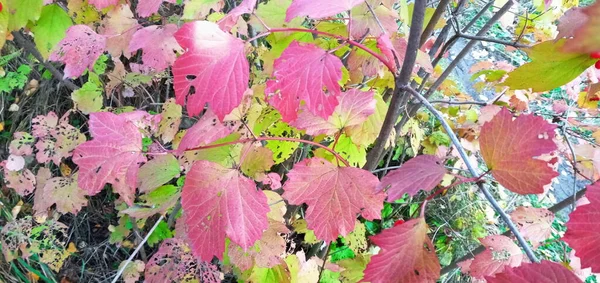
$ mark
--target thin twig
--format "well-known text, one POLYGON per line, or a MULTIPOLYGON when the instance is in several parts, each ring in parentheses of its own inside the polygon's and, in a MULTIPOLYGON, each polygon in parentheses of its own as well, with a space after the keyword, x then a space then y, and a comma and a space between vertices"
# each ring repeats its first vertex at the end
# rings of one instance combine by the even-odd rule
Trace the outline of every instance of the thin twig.
MULTIPOLYGON (((480 175, 476 168, 472 164, 460 142, 452 129, 439 112, 428 102, 426 98, 416 91, 408 86, 405 86, 404 89, 410 93, 422 103, 439 121, 451 140, 464 162, 472 176, 476 177, 480 175)), ((486 198, 508 227, 515 237, 529 258, 533 262, 538 262, 537 258, 530 247, 508 215, 503 210, 493 196, 484 185, 482 182, 476 182, 479 188, 486 198)))
POLYGON ((494 43, 510 46, 517 48, 525 48, 530 47, 530 46, 518 43, 519 42, 510 42, 487 37, 470 35, 460 33, 456 36, 463 38, 472 40, 489 42, 494 43))
POLYGON ((577 168, 576 170, 577 158, 573 146, 565 130, 564 125, 560 127, 561 132, 567 144, 572 156, 572 165, 574 174, 573 175, 573 194, 572 209, 574 210, 576 205, 576 201, 577 181, 576 174, 577 168))
POLYGON ((115 283, 117 282, 127 266, 133 259, 145 244, 154 231, 158 226, 161 221, 163 220, 164 216, 165 215, 161 215, 154 225, 148 232, 146 236, 144 238, 141 243, 140 242, 134 251, 125 262, 119 269, 117 273, 113 279, 111 283, 115 283))
POLYGON ((365 1, 365 3, 370 12, 373 16, 378 26, 381 30, 383 34, 386 34, 387 32, 383 26, 383 25, 373 9, 371 5, 370 5, 368 1, 365 1))
POLYGON ((444 12, 445 12, 446 8, 450 2, 450 0, 441 0, 438 4, 438 5, 429 21, 427 25, 424 29, 421 35, 419 45, 420 47, 423 46, 426 41, 427 41, 435 27, 438 23, 444 12))
POLYGON ((459 101, 441 100, 433 100, 428 102, 435 104, 440 104, 459 105, 476 105, 485 106, 489 104, 487 102, 471 101, 459 101))

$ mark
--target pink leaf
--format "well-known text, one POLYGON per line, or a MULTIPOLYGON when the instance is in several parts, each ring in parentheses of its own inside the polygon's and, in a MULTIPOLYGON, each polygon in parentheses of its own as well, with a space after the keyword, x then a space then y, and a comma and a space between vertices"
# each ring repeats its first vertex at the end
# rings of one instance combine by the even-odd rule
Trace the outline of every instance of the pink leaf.
POLYGON ((585 24, 588 20, 587 15, 583 12, 583 8, 577 7, 573 7, 565 12, 559 19, 558 22, 557 29, 559 32, 556 38, 559 39, 565 37, 569 38, 575 36, 575 31, 585 24))
MULTIPOLYGON (((129 50, 129 45, 135 32, 141 27, 138 23, 133 14, 129 5, 125 4, 114 8, 107 12, 106 16, 102 21, 100 28, 100 34, 107 36, 106 42, 107 50, 113 57, 118 58, 122 54, 127 58, 131 57, 131 52, 129 50)), ((111 92, 107 90, 107 94, 111 92)))
POLYGON ((534 158, 541 155, 550 153, 558 148, 553 140, 556 126, 548 123, 541 117, 530 114, 524 114, 513 120, 512 113, 503 107, 500 112, 482 126, 480 137, 480 144, 482 156, 495 179, 502 185, 513 192, 520 194, 532 194, 544 192, 543 186, 549 184, 558 174, 548 166, 547 162, 534 158))
POLYGON ((29 169, 25 169, 20 171, 11 171, 7 169, 9 168, 4 167, 4 182, 6 183, 6 187, 14 189, 18 195, 25 196, 33 192, 35 188, 36 181, 35 176, 29 169))
POLYGON ((240 246, 245 250, 259 240, 268 226, 267 213, 269 209, 266 196, 256 188, 255 182, 244 176, 237 170, 226 168, 216 163, 202 160, 196 161, 187 175, 182 194, 182 206, 186 215, 187 234, 194 254, 202 260, 209 261, 215 256, 222 259, 225 248, 225 236, 240 246))
POLYGON ((285 184, 283 197, 288 200, 290 204, 299 205, 305 203, 309 206, 305 217, 308 224, 308 228, 314 230, 316 237, 330 243, 340 235, 344 236, 354 230, 356 216, 360 213, 365 218, 371 220, 379 218, 386 194, 376 192, 376 188, 379 182, 377 178, 369 172, 358 168, 348 167, 339 168, 335 165, 321 158, 310 158, 297 163, 288 174, 288 179, 285 184))
POLYGON ((290 22, 293 18, 301 16, 308 16, 311 18, 316 19, 333 16, 339 13, 345 12, 351 9, 355 6, 364 2, 366 0, 322 0, 318 1, 310 0, 293 0, 286 13, 286 22, 290 22))
POLYGON ((32 136, 39 138, 45 137, 51 134, 55 129, 58 123, 58 116, 53 112, 49 112, 46 116, 42 115, 37 116, 32 119, 32 136))
POLYGON ((337 98, 341 93, 339 82, 342 77, 342 70, 343 64, 339 58, 312 44, 301 44, 295 41, 289 45, 275 62, 273 76, 275 80, 268 81, 265 92, 269 97, 269 103, 279 110, 285 123, 296 119, 301 100, 305 101, 306 108, 312 113, 325 119, 331 115, 338 104, 337 98))
POLYGON ((93 139, 78 146, 74 151, 73 162, 79 166, 79 186, 87 191, 89 195, 94 195, 101 191, 106 183, 110 183, 126 202, 131 205, 133 201, 137 180, 137 175, 139 168, 138 164, 146 160, 142 153, 142 136, 137 127, 129 120, 124 117, 107 112, 99 112, 90 114, 89 128, 93 139))
POLYGON ((308 111, 304 111, 299 114, 297 119, 289 124, 300 129, 305 129, 307 134, 312 135, 317 135, 324 134, 331 135, 345 128, 360 125, 375 111, 376 100, 373 98, 374 94, 371 90, 364 92, 357 89, 351 89, 341 94, 338 98, 338 103, 333 113, 327 120, 315 115, 308 111))
POLYGON ((379 234, 370 238, 373 243, 381 248, 380 253, 372 257, 364 272, 364 281, 375 283, 394 282, 435 282, 440 276, 440 266, 439 261, 435 253, 435 249, 431 241, 427 235, 428 228, 423 217, 410 220, 404 223, 386 230, 379 234))
POLYGON ((55 177, 47 180, 43 187, 36 190, 36 196, 40 194, 45 197, 37 198, 37 197, 33 208, 37 213, 44 212, 53 205, 56 204, 56 210, 59 212, 64 214, 69 212, 75 214, 81 210, 81 208, 87 204, 86 193, 78 187, 77 180, 78 173, 76 173, 70 177, 55 177))
POLYGON ((371 4, 373 10, 377 18, 371 13, 366 4, 361 4, 351 10, 352 17, 351 18, 351 34, 353 38, 362 38, 366 34, 378 37, 385 33, 394 33, 399 29, 396 21, 399 17, 396 11, 388 8, 382 5, 375 5, 371 4), (379 21, 383 27, 384 30, 380 27, 378 21, 379 21))
POLYGON ((13 135, 13 139, 9 145, 9 153, 15 155, 31 155, 33 151, 32 145, 34 144, 34 137, 30 134, 26 132, 15 132, 13 135))
POLYGON ((173 69, 175 93, 177 102, 182 105, 187 102, 188 113, 193 116, 202 112, 207 102, 221 120, 239 105, 248 86, 249 78, 249 65, 244 52, 244 42, 221 30, 216 24, 205 21, 197 21, 184 24, 182 28, 174 34, 178 42, 187 51, 175 61, 173 69))
MULTIPOLYGON (((500 235, 490 235, 480 240, 481 244, 486 247, 485 251, 477 255, 471 261, 470 265, 467 264, 469 274, 476 278, 481 279, 485 276, 493 275, 502 271, 505 266, 514 267, 519 266, 524 258, 520 248, 508 237, 500 235)), ((466 272, 464 268, 462 272, 466 272)))
POLYGON ((392 202, 403 197, 406 192, 412 197, 421 190, 430 191, 441 182, 446 172, 442 162, 438 157, 431 155, 419 155, 403 164, 401 168, 392 171, 383 178, 379 186, 380 190, 387 188, 388 202, 392 202))
POLYGON ((99 10, 101 10, 110 6, 118 4, 119 0, 88 0, 89 4, 93 5, 99 10))
POLYGON ((240 16, 244 14, 249 14, 253 11, 256 6, 257 0, 243 0, 240 4, 233 9, 223 18, 218 22, 220 28, 225 31, 230 31, 237 21, 240 16))
POLYGON ((520 206, 510 213, 510 217, 517 226, 524 238, 536 244, 542 242, 551 237, 552 233, 552 223, 554 219, 554 214, 547 209, 543 208, 526 207, 520 206))
POLYGON ((140 0, 137 5, 137 12, 140 17, 147 17, 157 12, 159 9, 162 2, 176 3, 176 0, 140 0))
POLYGON ((177 149, 177 153, 180 154, 187 150, 200 146, 207 145, 217 140, 225 137, 232 132, 232 128, 224 126, 217 117, 209 108, 200 119, 200 120, 193 125, 186 133, 183 137, 177 149))
POLYGON ((25 166, 25 160, 22 156, 16 155, 12 155, 11 153, 8 158, 5 165, 5 169, 9 171, 18 171, 22 170, 25 166))
POLYGON ((66 33, 66 37, 60 41, 57 47, 50 57, 50 60, 55 61, 59 61, 65 63, 64 76, 66 78, 75 78, 81 76, 87 68, 92 69, 96 60, 104 51, 106 47, 106 36, 96 34, 90 27, 83 25, 76 25, 69 28, 66 33))
POLYGON ((142 58, 144 67, 150 68, 154 71, 161 71, 165 69, 175 61, 177 56, 175 52, 183 52, 173 36, 177 30, 177 26, 174 24, 168 24, 164 26, 158 26, 156 25, 145 27, 136 31, 131 40, 129 47, 129 52, 134 52, 139 49, 143 50, 142 58))
POLYGON ((600 218, 597 216, 600 215, 600 183, 595 183, 588 186, 585 195, 590 203, 578 207, 569 216, 569 220, 566 225, 567 231, 563 239, 569 246, 575 250, 575 255, 581 259, 581 268, 591 267, 593 272, 597 273, 600 272, 600 218))
POLYGON ((551 261, 544 260, 540 263, 526 263, 520 266, 511 268, 507 267, 505 269, 502 273, 496 274, 494 277, 486 276, 487 283, 505 283, 524 282, 547 283, 582 283, 583 281, 578 278, 572 272, 562 265, 551 261))

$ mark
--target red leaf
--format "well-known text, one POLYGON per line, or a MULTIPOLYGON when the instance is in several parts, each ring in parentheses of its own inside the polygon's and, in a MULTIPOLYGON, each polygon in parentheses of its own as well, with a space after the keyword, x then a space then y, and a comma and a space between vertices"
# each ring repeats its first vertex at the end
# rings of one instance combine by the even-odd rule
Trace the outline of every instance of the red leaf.
POLYGON ((554 219, 554 214, 547 209, 543 208, 526 207, 520 206, 510 214, 511 218, 525 239, 537 244, 551 237, 552 233, 552 223, 554 219))
POLYGON ((204 21, 197 21, 184 24, 180 30, 175 33, 176 41, 187 51, 176 60, 173 66, 174 84, 177 103, 183 105, 187 100, 187 109, 189 114, 193 116, 202 112, 207 102, 221 120, 240 104, 244 93, 248 87, 249 77, 249 65, 244 53, 244 42, 221 30, 216 24, 204 21))
POLYGON ((215 256, 222 259, 225 248, 225 236, 245 250, 259 240, 268 226, 267 213, 269 209, 266 196, 256 188, 254 181, 242 175, 238 170, 226 168, 216 163, 202 160, 196 161, 187 175, 182 194, 182 206, 186 215, 187 234, 194 254, 202 260, 209 261, 215 256))
POLYGON ((318 1, 310 0, 293 0, 286 13, 286 22, 290 22, 293 18, 301 16, 308 16, 314 19, 316 19, 333 16, 351 9, 355 6, 364 2, 366 0, 322 0, 318 1))
POLYGON ((375 255, 368 264, 364 272, 364 281, 375 283, 380 282, 435 282, 440 276, 440 266, 439 261, 435 253, 435 249, 427 234, 428 228, 423 217, 410 220, 400 225, 390 228, 375 236, 370 237, 371 241, 382 249, 379 254, 375 255))
POLYGON ((600 272, 600 184, 595 183, 587 187, 586 196, 590 203, 580 206, 573 212, 569 216, 569 220, 566 225, 567 231, 562 239, 568 243, 570 247, 574 249, 576 256, 581 259, 581 264, 582 268, 591 267, 593 272, 596 273, 600 272))
POLYGON ((157 12, 159 9, 162 2, 176 3, 176 0, 142 0, 138 2, 137 7, 137 12, 140 17, 147 17, 157 12))
POLYGON ((371 91, 364 92, 357 89, 351 89, 346 92, 342 93, 338 98, 339 103, 336 107, 332 115, 327 119, 314 115, 308 111, 304 111, 299 114, 297 119, 289 124, 299 129, 305 129, 307 134, 316 136, 322 134, 331 135, 347 127, 362 125, 366 121, 369 116, 375 112, 376 100, 373 98, 375 94, 371 91))
POLYGON ((533 158, 543 154, 547 154, 557 149, 556 145, 553 140, 556 126, 548 123, 543 118, 532 115, 522 115, 513 120, 512 114, 504 107, 493 119, 482 126, 480 137, 480 144, 482 156, 495 179, 502 185, 513 192, 520 194, 534 194, 544 192, 543 186, 549 184, 558 174, 548 166, 547 162, 533 158))
POLYGON ((143 66, 149 68, 155 72, 164 70, 176 60, 176 53, 173 51, 182 52, 181 48, 173 36, 177 30, 177 26, 174 24, 168 24, 164 26, 158 26, 156 25, 145 27, 136 31, 131 40, 129 47, 129 52, 134 52, 139 49, 143 49, 142 61, 143 59, 143 66))
POLYGON ((59 61, 65 63, 64 78, 75 78, 81 76, 87 68, 92 69, 95 62, 104 51, 106 46, 106 37, 102 35, 99 35, 86 25, 76 25, 69 28, 66 33, 66 37, 60 41, 56 49, 51 55, 49 59, 53 61, 59 61))
POLYGON ((243 0, 240 4, 233 9, 223 18, 218 22, 220 28, 225 31, 230 31, 235 24, 238 20, 241 15, 245 14, 249 14, 253 11, 256 6, 257 0, 243 0))
POLYGON ((119 0, 88 0, 89 4, 93 5, 99 10, 101 10, 110 6, 118 4, 119 0))
POLYGON ((487 283, 505 283, 524 282, 547 283, 579 283, 583 282, 578 277, 565 267, 560 264, 550 261, 544 260, 540 263, 526 263, 520 266, 512 268, 506 267, 504 271, 498 274, 494 277, 486 276, 487 283))
POLYGON ((338 104, 337 96, 341 94, 339 82, 342 77, 342 70, 343 64, 339 58, 312 44, 301 44, 294 41, 283 52, 280 58, 275 61, 273 76, 275 80, 268 81, 265 92, 269 97, 269 102, 281 113, 283 121, 288 122, 296 119, 301 100, 305 101, 306 108, 314 114, 326 119, 331 115, 338 104))
POLYGON ((207 145, 230 134, 233 130, 229 127, 224 126, 209 108, 200 119, 200 120, 193 125, 186 133, 183 137, 177 149, 177 153, 181 155, 185 150, 194 148, 200 146, 207 145))
POLYGON ((89 195, 94 195, 101 191, 106 183, 110 183, 126 202, 131 205, 133 201, 136 186, 139 163, 147 161, 142 152, 142 136, 137 127, 127 118, 107 112, 90 113, 89 129, 93 139, 78 146, 75 150, 73 156, 73 162, 79 166, 79 187, 87 191, 89 195))
POLYGON ((569 38, 574 36, 576 30, 582 26, 587 20, 587 15, 583 12, 583 8, 577 7, 573 7, 567 11, 559 18, 557 28, 559 32, 556 38, 559 39, 565 37, 569 38))
POLYGON ((387 201, 392 202, 403 197, 404 193, 408 193, 411 197, 421 190, 430 191, 441 182, 446 172, 441 160, 437 157, 433 155, 421 155, 407 161, 401 168, 392 171, 382 178, 379 188, 381 190, 388 188, 387 191, 388 196, 387 201))
POLYGON ((483 279, 483 277, 495 274, 502 271, 505 266, 515 267, 520 265, 523 259, 523 255, 520 248, 508 237, 500 235, 490 235, 480 240, 481 244, 486 247, 485 251, 475 256, 474 259, 460 263, 462 271, 476 278, 483 279))
POLYGON ((290 204, 299 205, 305 203, 309 206, 305 217, 308 224, 308 228, 314 230, 316 237, 330 243, 340 235, 344 236, 354 230, 356 216, 360 213, 365 218, 371 220, 379 218, 385 197, 385 193, 377 193, 376 188, 379 181, 374 175, 367 171, 358 168, 346 167, 339 168, 325 160, 320 158, 310 158, 297 163, 288 174, 288 179, 285 184, 283 197, 288 200, 290 204))
POLYGON ((580 10, 576 16, 580 17, 580 20, 584 20, 584 23, 579 24, 579 26, 575 27, 573 40, 569 40, 565 43, 564 50, 568 52, 589 53, 600 51, 600 35, 597 31, 597 27, 600 25, 600 2, 596 2, 580 10))

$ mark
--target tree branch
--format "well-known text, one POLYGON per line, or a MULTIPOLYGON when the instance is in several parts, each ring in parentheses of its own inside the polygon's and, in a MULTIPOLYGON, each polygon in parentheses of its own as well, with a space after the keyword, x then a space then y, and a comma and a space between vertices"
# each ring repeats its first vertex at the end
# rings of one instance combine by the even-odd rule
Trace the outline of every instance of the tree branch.
MULTIPOLYGON (((477 178, 480 174, 471 162, 454 132, 439 112, 428 102, 426 98, 416 91, 408 86, 404 86, 403 88, 410 93, 422 103, 439 121, 451 140, 455 148, 456 148, 472 176, 477 178)), ((507 214, 502 209, 496 200, 482 182, 476 182, 479 188, 493 208, 500 216, 505 223, 516 238, 528 257, 533 262, 538 262, 537 258, 528 244, 520 233, 515 225, 507 214)))
POLYGON ((425 28, 422 33, 420 38, 419 47, 423 46, 426 41, 427 41, 435 27, 439 21, 446 9, 446 8, 450 2, 450 0, 441 0, 435 10, 430 20, 425 28))
POLYGON ((472 40, 489 42, 494 43, 510 46, 517 48, 526 48, 530 46, 522 44, 515 42, 510 42, 486 37, 469 35, 460 33, 456 36, 463 38, 472 40))
POLYGON ((79 87, 70 81, 65 79, 63 73, 51 64, 45 61, 43 57, 32 42, 25 38, 23 34, 18 31, 14 31, 12 34, 16 43, 23 48, 38 60, 53 76, 64 84, 68 88, 72 91, 79 89, 79 87))
POLYGON ((419 42, 425 14, 426 0, 416 0, 414 6, 406 52, 400 74, 396 77, 394 93, 391 100, 390 105, 381 129, 373 147, 368 153, 366 165, 363 168, 370 171, 376 168, 383 152, 388 139, 399 116, 401 106, 406 103, 408 95, 402 90, 401 86, 408 84, 416 61, 417 54, 419 47, 419 42))

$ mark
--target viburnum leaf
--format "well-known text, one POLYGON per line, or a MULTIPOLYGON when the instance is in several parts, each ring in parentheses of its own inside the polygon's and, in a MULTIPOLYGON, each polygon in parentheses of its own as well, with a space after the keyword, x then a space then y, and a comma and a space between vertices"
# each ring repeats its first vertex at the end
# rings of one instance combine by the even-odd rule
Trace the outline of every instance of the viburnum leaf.
POLYGON ((435 248, 427 235, 428 227, 423 217, 410 220, 402 224, 383 231, 380 234, 370 237, 372 243, 380 247, 381 251, 376 255, 372 256, 370 261, 364 271, 364 276, 363 281, 375 283, 380 282, 435 282, 440 276, 440 264, 435 252, 435 248))
POLYGON ((262 179, 265 173, 274 165, 274 161, 272 157, 273 154, 271 150, 265 147, 261 146, 256 146, 250 143, 245 145, 241 152, 246 153, 241 162, 240 167, 241 171, 247 176, 253 179, 257 180, 262 179))
POLYGON ((101 110, 103 106, 103 101, 102 90, 94 83, 88 81, 80 88, 72 92, 71 97, 74 103, 76 108, 85 114, 89 114, 93 112, 97 112, 101 110))
POLYGON ((50 55, 54 47, 65 37, 67 29, 72 26, 72 21, 69 15, 57 4, 52 4, 43 7, 41 13, 40 17, 36 24, 31 29, 34 35, 34 39, 37 48, 42 56, 47 59, 50 55))
POLYGON ((301 16, 308 16, 311 18, 316 19, 333 16, 351 9, 355 6, 364 2, 366 0, 326 0, 322 1, 304 0, 293 0, 286 13, 286 22, 290 22, 293 18, 301 16))
POLYGON ((129 47, 129 52, 134 52, 139 49, 143 50, 142 58, 144 67, 148 68, 152 71, 157 72, 162 71, 174 63, 177 57, 175 52, 181 53, 182 51, 174 37, 175 32, 177 32, 177 26, 174 24, 168 24, 163 26, 154 25, 145 27, 136 31, 131 40, 129 47))
POLYGON ((569 38, 574 36, 576 30, 586 23, 587 19, 587 15, 583 12, 583 8, 577 7, 573 7, 565 12, 558 20, 557 29, 559 32, 556 38, 559 39, 564 37, 569 38))
POLYGON ((254 181, 242 175, 238 170, 226 168, 216 163, 202 160, 196 161, 187 175, 182 194, 182 206, 186 215, 185 222, 188 230, 187 234, 194 254, 202 260, 210 261, 215 256, 222 259, 225 248, 225 236, 245 250, 254 244, 268 227, 267 213, 269 209, 266 196, 256 188, 254 181))
POLYGON ((594 52, 598 52, 600 49, 600 36, 595 29, 600 23, 600 2, 596 2, 585 8, 575 15, 585 21, 576 28, 575 27, 573 40, 569 40, 564 47, 565 51, 583 53, 587 55, 594 52))
POLYGON ((176 158, 171 154, 157 156, 142 166, 140 168, 138 176, 139 190, 141 192, 148 192, 166 183, 179 174, 180 170, 179 164, 176 158))
POLYGON ((554 214, 547 209, 543 208, 526 207, 520 206, 515 209, 510 215, 512 220, 517 226, 524 238, 534 243, 539 243, 544 241, 552 236, 552 223, 554 219, 554 214))
MULTIPOLYGON (((8 30, 7 28, 9 24, 11 14, 10 13, 8 9, 2 9, 0 12, 0 48, 4 47, 4 46, 6 42, 6 38, 8 30)), ((2 0, 0 3, 7 3, 7 1, 6 0, 2 0)))
POLYGON ((7 159, 5 164, 4 166, 6 170, 13 171, 17 171, 22 170, 25 166, 25 160, 22 156, 16 155, 12 155, 11 153, 7 159))
POLYGON ((67 4, 67 9, 69 14, 72 18, 75 24, 88 24, 92 23, 101 19, 101 15, 99 11, 94 6, 89 4, 87 0, 69 0, 67 4))
POLYGON ((547 162, 533 158, 554 151, 557 147, 553 140, 556 126, 548 123, 541 117, 530 114, 523 114, 514 120, 509 110, 504 108, 481 127, 481 133, 479 138, 482 156, 495 179, 502 185, 513 192, 520 194, 535 194, 544 192, 543 186, 549 184, 558 174, 548 166, 547 162))
POLYGON ((183 14, 181 18, 183 20, 192 20, 203 19, 210 14, 211 10, 216 11, 220 11, 223 9, 225 0, 184 0, 183 14))
POLYGON ((4 168, 4 180, 6 187, 14 189, 20 196, 25 196, 33 192, 35 188, 36 183, 36 179, 34 174, 28 169, 24 169, 19 171, 12 171, 7 168, 4 164, 0 163, 4 168))
POLYGON ((138 164, 147 160, 142 153, 142 136, 137 127, 129 120, 122 116, 107 112, 90 113, 89 129, 93 139, 78 146, 75 150, 73 156, 73 162, 79 166, 79 176, 78 180, 80 188, 86 190, 90 196, 100 192, 106 183, 112 184, 116 192, 130 205, 132 204, 137 183, 137 177, 139 168, 138 164))
POLYGON ((144 202, 137 202, 132 206, 120 212, 139 219, 150 217, 158 213, 162 214, 179 202, 180 195, 179 188, 173 185, 165 185, 154 189, 151 191, 141 195, 139 198, 144 202))
POLYGON ((53 205, 56 204, 56 210, 62 214, 71 213, 75 214, 80 211, 83 206, 87 205, 86 192, 78 187, 78 172, 68 177, 55 177, 47 180, 41 190, 36 190, 36 196, 39 194, 45 197, 40 198, 36 198, 33 209, 37 212, 44 212, 53 205))
POLYGON ((160 6, 163 2, 176 3, 177 0, 142 0, 138 2, 137 7, 137 12, 140 17, 147 17, 155 13, 159 10, 160 6))
POLYGON ((216 266, 207 262, 200 262, 192 255, 191 250, 182 238, 170 238, 164 240, 161 244, 158 250, 146 264, 145 271, 145 282, 152 283, 177 282, 188 282, 195 279, 199 282, 206 282, 213 283, 220 282, 221 274, 216 266))
POLYGON ((228 248, 229 252, 228 255, 232 263, 238 267, 243 271, 255 266, 265 268, 270 268, 280 264, 283 259, 282 257, 286 252, 286 240, 279 235, 282 234, 286 234, 290 232, 284 223, 271 220, 269 220, 269 227, 263 234, 260 240, 255 243, 254 246, 249 248, 246 252, 236 244, 230 244, 228 248))
POLYGON ((252 13, 256 5, 257 0, 244 0, 239 4, 220 20, 218 24, 222 30, 226 31, 230 31, 237 22, 240 16, 244 14, 248 14, 252 13))
POLYGON ((404 194, 408 193, 412 197, 421 190, 430 191, 441 182, 446 172, 443 162, 437 157, 433 155, 420 155, 411 159, 405 163, 398 169, 390 171, 387 175, 383 177, 379 186, 380 190, 385 190, 388 196, 387 201, 392 202, 402 198, 404 194))
POLYGON ((34 137, 30 134, 26 132, 15 132, 13 135, 13 139, 9 145, 9 153, 15 155, 31 155, 33 151, 34 137))
POLYGON ((177 133, 178 132, 182 117, 182 107, 176 103, 174 98, 170 98, 163 104, 162 109, 161 116, 161 120, 159 124, 158 134, 160 135, 162 141, 165 143, 171 142, 177 133))
POLYGON ((485 251, 477 255, 473 259, 462 262, 459 265, 463 273, 467 273, 473 277, 480 279, 503 271, 504 267, 515 267, 520 265, 523 260, 523 254, 520 248, 508 237, 501 235, 490 235, 480 240, 481 244, 486 247, 485 251))
POLYGON ((485 279, 488 283, 505 283, 524 282, 547 283, 582 283, 583 281, 578 278, 575 274, 564 266, 560 264, 546 260, 544 260, 539 263, 525 263, 520 266, 511 268, 507 266, 503 272, 495 275, 494 277, 490 276, 486 276, 485 279))
POLYGON ((566 46, 575 39, 561 39, 556 42, 552 40, 540 43, 526 50, 532 62, 524 64, 508 74, 508 77, 501 85, 510 87, 512 89, 531 89, 535 92, 539 92, 548 91, 566 84, 570 82, 595 63, 597 59, 591 58, 589 54, 585 53, 567 53, 561 50, 565 46, 566 46))
POLYGON ((396 22, 398 18, 397 12, 382 5, 372 6, 373 11, 377 17, 374 17, 366 4, 361 4, 351 9, 351 27, 352 25, 351 36, 354 38, 361 38, 367 34, 376 37, 378 37, 384 33, 393 33, 398 30, 398 26, 396 22), (379 26, 378 21, 380 22, 384 30, 379 26))
POLYGON ((340 274, 340 278, 342 283, 359 282, 364 276, 364 271, 371 258, 371 254, 358 254, 355 258, 351 259, 343 259, 335 263, 344 269, 340 274))
POLYGON ((65 63, 64 78, 75 78, 81 76, 87 68, 92 69, 95 63, 95 62, 104 51, 106 46, 106 37, 102 35, 99 35, 86 25, 76 25, 69 28, 66 33, 66 37, 59 42, 57 49, 51 54, 49 59, 53 61, 59 61, 65 63))
POLYGON ((25 27, 28 23, 30 21, 34 22, 39 19, 43 6, 43 0, 8 0, 3 10, 7 10, 11 15, 8 19, 8 31, 15 31, 25 27))
MULTIPOLYGON (((370 145, 377 137, 381 128, 386 114, 388 110, 388 106, 379 94, 374 96, 376 102, 374 114, 370 115, 364 123, 350 127, 347 127, 345 131, 347 135, 351 137, 353 142, 358 145, 366 147, 370 145)), ((392 137, 395 136, 395 131, 393 131, 388 140, 386 147, 394 140, 392 137)))
POLYGON ((591 267, 593 272, 596 273, 600 272, 600 247, 599 243, 600 237, 600 218, 597 217, 600 213, 600 183, 596 183, 587 186, 587 190, 585 195, 590 203, 578 207, 569 216, 569 220, 566 225, 567 231, 562 239, 572 248, 575 250, 575 255, 580 258, 582 268, 591 267))
POLYGON ((214 112, 221 120, 235 108, 239 105, 248 86, 249 78, 249 65, 244 52, 244 42, 219 29, 218 25, 205 21, 195 21, 183 25, 175 34, 176 41, 187 51, 176 60, 173 66, 174 85, 177 102, 182 105, 185 103, 189 114, 193 116, 200 114, 207 102, 214 112))
POLYGON ((56 127, 58 124, 58 117, 55 112, 51 111, 46 115, 39 115, 33 118, 31 122, 32 126, 32 135, 37 138, 42 138, 50 135, 54 132, 56 127))
POLYGON ((89 4, 93 5, 99 10, 101 10, 110 6, 118 4, 119 0, 88 0, 89 4))
POLYGON ((309 229, 314 230, 317 238, 327 242, 335 240, 339 235, 344 236, 354 230, 356 216, 360 213, 364 218, 372 220, 380 217, 385 194, 376 192, 376 188, 379 182, 376 176, 360 168, 346 167, 341 168, 321 158, 310 158, 297 163, 287 175, 288 179, 283 187, 284 191, 283 197, 291 204, 298 205, 307 204, 306 218, 309 229))
POLYGON ((129 45, 134 34, 142 26, 138 24, 129 5, 123 4, 108 11, 101 23, 100 29, 100 34, 107 36, 106 44, 107 50, 114 58, 118 58, 122 53, 127 59, 132 55, 129 49, 129 45))
POLYGON ((232 132, 232 128, 222 124, 218 118, 209 108, 203 115, 198 122, 197 122, 188 130, 181 140, 177 149, 177 153, 181 155, 185 150, 194 148, 200 146, 209 144, 219 139, 226 137, 232 132))
POLYGON ((139 279, 141 274, 144 270, 145 266, 144 262, 140 260, 131 261, 125 260, 126 261, 122 261, 119 265, 119 268, 124 270, 121 276, 121 277, 125 283, 134 283, 138 282, 139 279))
POLYGON ((342 79, 342 69, 343 65, 340 59, 315 45, 311 44, 304 44, 294 41, 289 46, 275 62, 273 75, 275 79, 267 82, 267 87, 265 91, 269 99, 269 103, 275 107, 281 113, 283 121, 288 122, 296 120, 300 101, 304 99, 306 109, 315 115, 327 119, 333 112, 338 103, 337 97, 342 93, 338 82, 342 79))
POLYGON ((341 94, 338 98, 338 104, 335 108, 333 114, 326 119, 313 114, 309 111, 304 111, 299 114, 297 119, 290 124, 299 129, 305 129, 307 134, 316 136, 322 134, 331 135, 347 127, 352 127, 361 125, 366 121, 369 116, 375 112, 376 101, 373 97, 373 92, 369 91, 364 92, 356 89, 352 89, 341 94))

